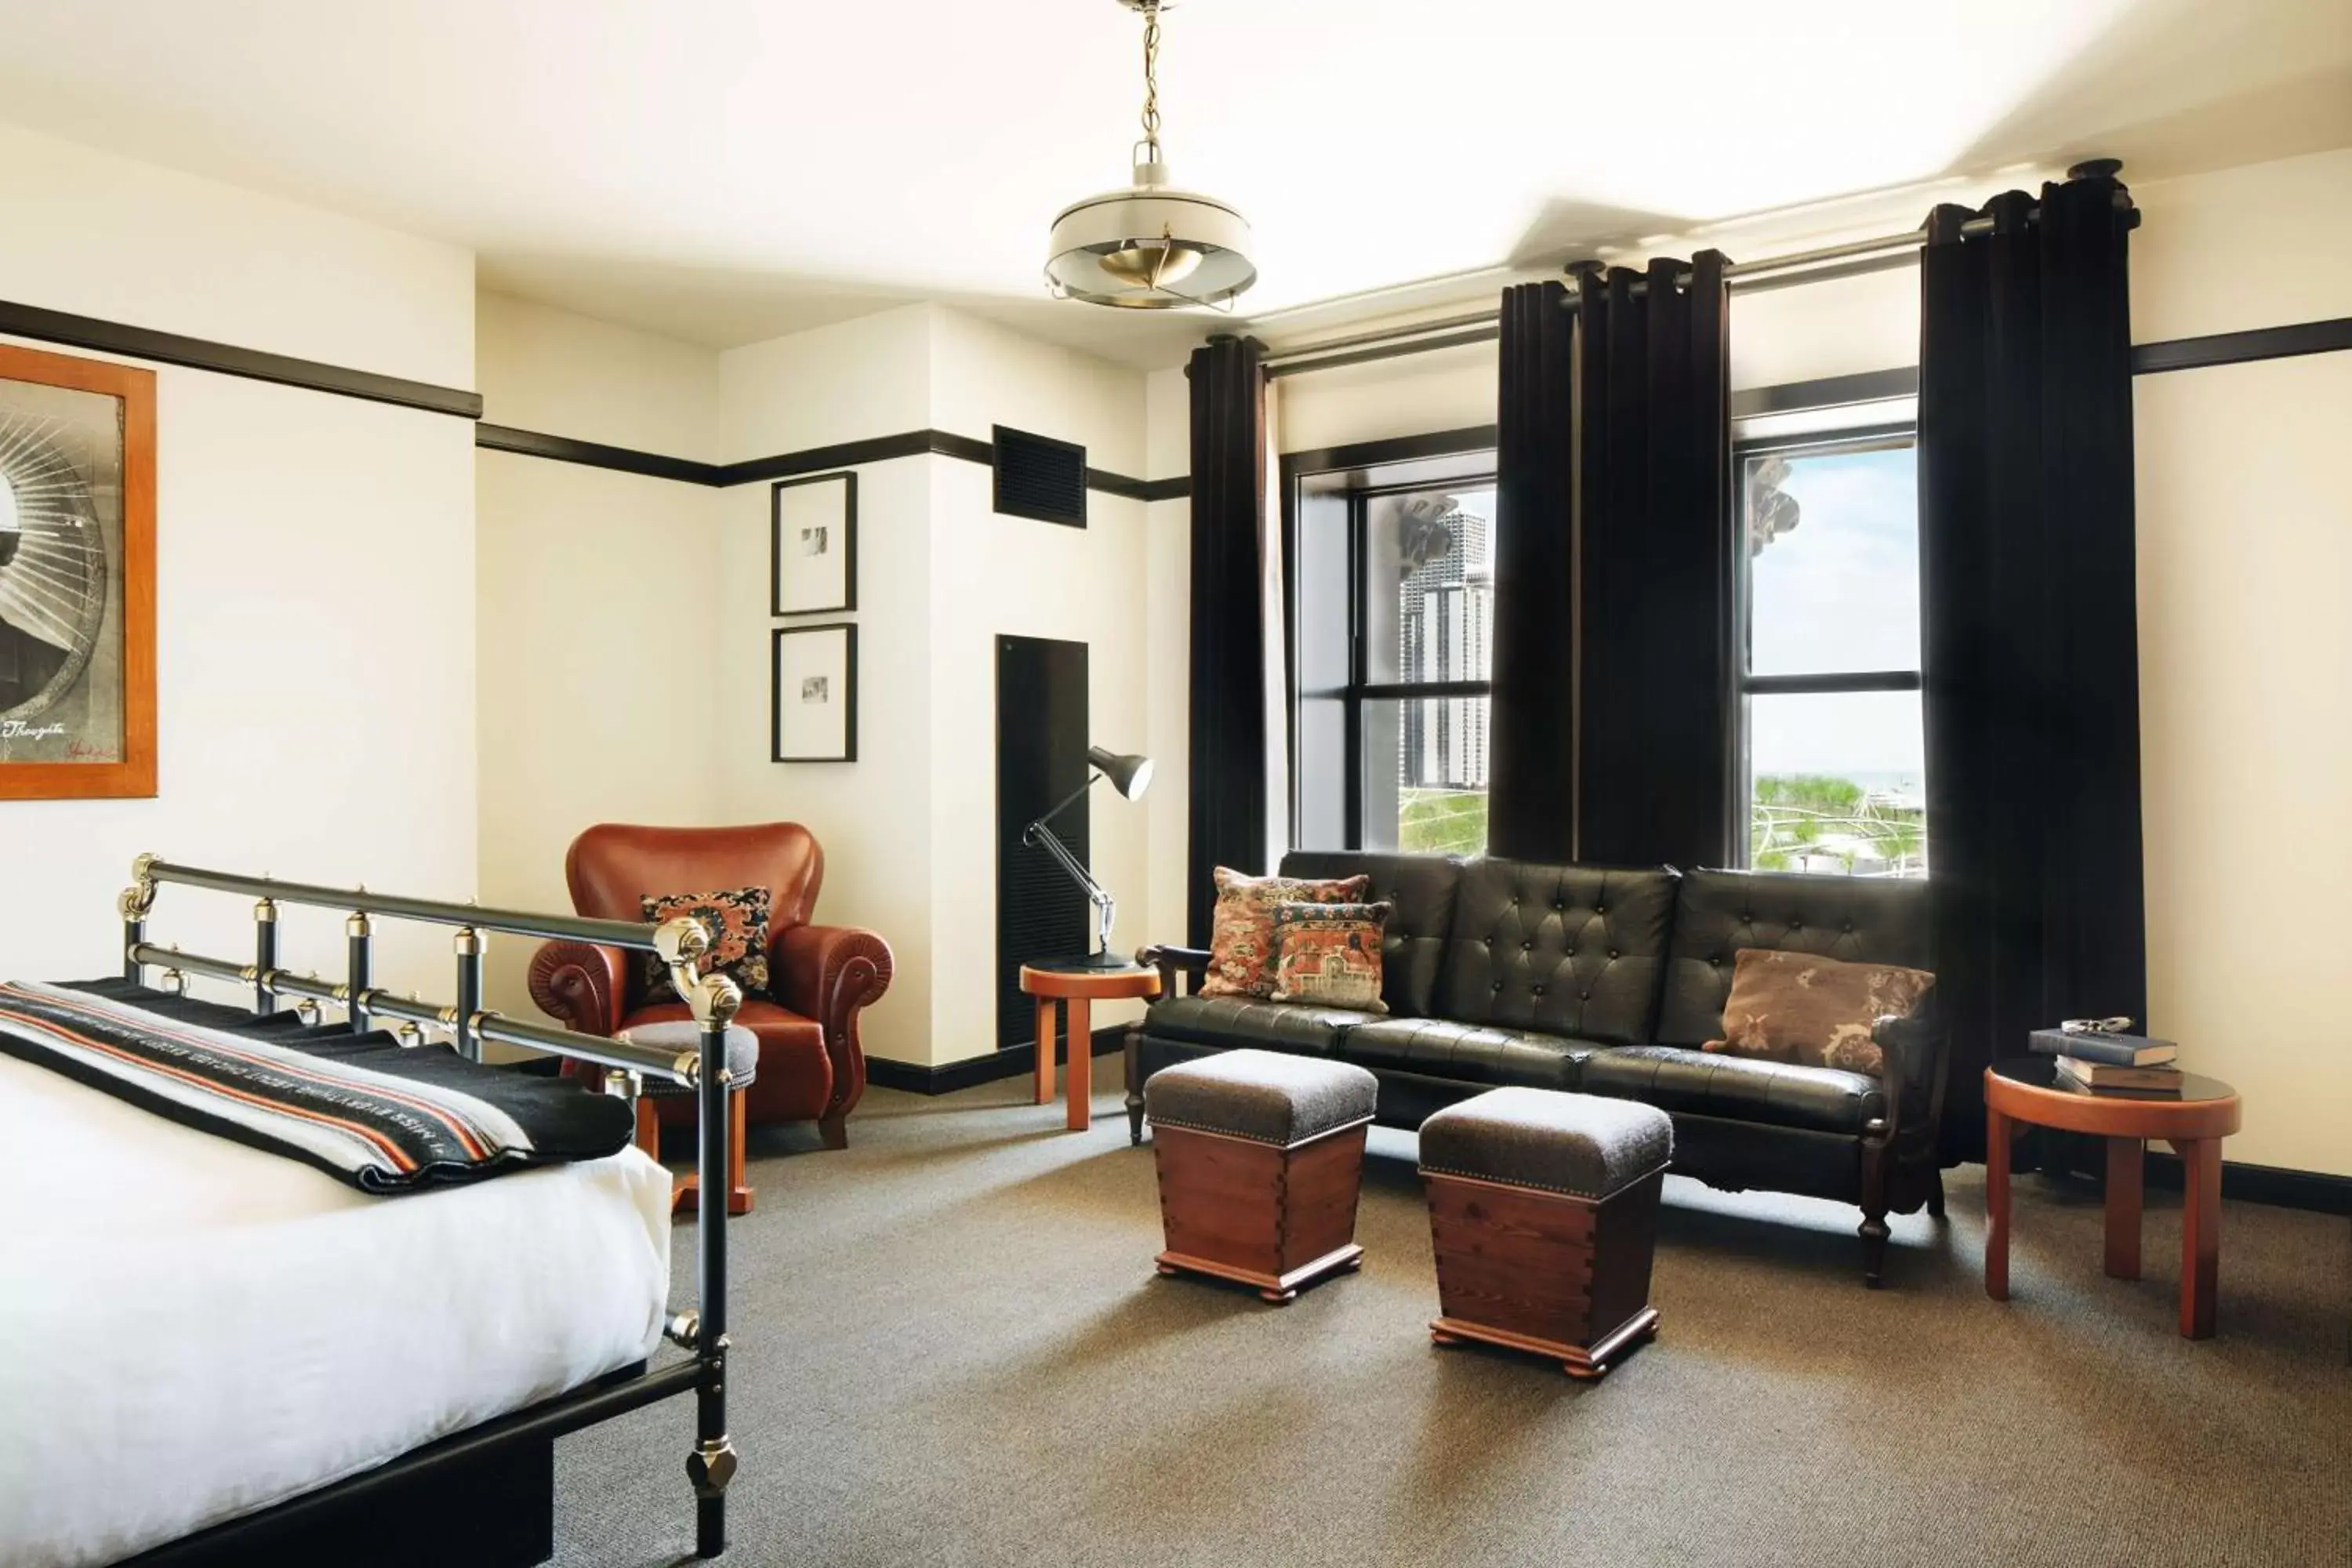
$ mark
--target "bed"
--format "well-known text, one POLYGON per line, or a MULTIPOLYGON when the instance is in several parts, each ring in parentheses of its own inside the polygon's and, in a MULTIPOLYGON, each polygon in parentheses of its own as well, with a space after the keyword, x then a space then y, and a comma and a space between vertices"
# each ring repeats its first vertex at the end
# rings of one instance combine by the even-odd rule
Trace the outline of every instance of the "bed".
MULTIPOLYGON (((724 1306, 724 1217, 712 1215, 700 1236, 697 1310, 671 1313, 669 1173, 634 1147, 393 1197, 373 1195, 322 1170, 165 1117, 28 1060, 0 1053, 0 1567, 320 1561, 534 1563, 552 1550, 552 1441, 562 1433, 673 1394, 696 1394, 698 1439, 688 1451, 700 1556, 723 1549, 723 1495, 735 1458, 723 1425, 724 1306), (666 1336, 690 1354, 648 1371, 666 1336)), ((478 1006, 481 932, 602 924, 245 879, 146 860, 125 904, 125 978, 142 982, 160 963, 165 984, 111 988, 131 1005, 187 1010, 171 980, 194 971, 254 988, 252 1040, 292 1023, 280 1004, 308 994, 336 1003, 362 1026, 401 1017, 446 1027, 477 1059, 484 1039, 516 1039, 595 1062, 624 1089, 657 1072, 701 1088, 707 1052, 656 1058, 627 1045, 502 1018, 478 1006), (251 965, 153 948, 142 928, 157 883, 175 879, 258 893, 271 910, 251 965), (366 985, 368 916, 436 919, 458 925, 459 990, 477 1004, 461 1014, 366 985), (294 973, 273 963, 276 907, 295 900, 352 909, 356 984, 294 973)), ((595 934, 690 966, 702 936, 690 921, 595 934)), ((706 1114, 703 1158, 723 1170, 727 1116, 706 1114)), ((723 1050, 726 995, 712 986, 704 1042, 723 1050)))

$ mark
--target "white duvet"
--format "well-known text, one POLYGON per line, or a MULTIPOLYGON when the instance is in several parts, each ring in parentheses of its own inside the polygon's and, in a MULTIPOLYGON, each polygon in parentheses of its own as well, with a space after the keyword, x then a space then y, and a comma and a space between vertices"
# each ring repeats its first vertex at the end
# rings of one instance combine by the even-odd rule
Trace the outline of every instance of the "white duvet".
POLYGON ((468 1187, 393 1198, 367 1196, 309 1167, 183 1127, 15 1059, 0 1056, 0 1568, 55 1568, 105 1563, 329 1482, 646 1356, 656 1343, 668 1286, 669 1176, 640 1152, 506 1176, 468 1187))

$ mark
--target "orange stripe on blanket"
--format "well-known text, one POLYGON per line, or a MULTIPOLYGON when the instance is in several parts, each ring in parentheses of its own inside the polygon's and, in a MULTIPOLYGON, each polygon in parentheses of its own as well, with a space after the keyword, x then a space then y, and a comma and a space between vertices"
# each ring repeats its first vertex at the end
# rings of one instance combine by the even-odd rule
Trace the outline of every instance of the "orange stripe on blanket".
MULTIPOLYGON (((173 1026, 157 1026, 142 1023, 138 1026, 161 1037, 211 1050, 229 1058, 323 1086, 375 1095, 425 1115, 446 1126, 476 1161, 488 1160, 492 1152, 457 1114, 402 1089, 376 1085, 354 1086, 315 1069, 309 1070, 173 1026)), ((102 1021, 113 1016, 106 1008, 24 991, 17 983, 0 983, 0 993, 102 1021)), ((143 1016, 161 1019, 160 1014, 143 1016)))
POLYGON ((347 1131, 380 1148, 390 1162, 406 1174, 419 1169, 415 1162, 388 1139, 365 1125, 304 1108, 289 1106, 213 1082, 195 1074, 146 1059, 100 1041, 90 1039, 55 1023, 0 1008, 0 1016, 141 1068, 183 1081, 194 1088, 263 1110, 347 1131))

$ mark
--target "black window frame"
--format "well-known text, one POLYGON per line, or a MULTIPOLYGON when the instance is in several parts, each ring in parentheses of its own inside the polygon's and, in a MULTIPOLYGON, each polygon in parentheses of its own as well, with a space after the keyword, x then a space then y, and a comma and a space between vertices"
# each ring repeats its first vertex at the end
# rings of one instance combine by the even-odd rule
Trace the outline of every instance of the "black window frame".
POLYGON ((1345 768, 1342 791, 1342 849, 1363 851, 1366 772, 1364 705, 1371 701, 1461 698, 1491 699, 1491 679, 1375 682, 1370 679, 1370 651, 1364 633, 1369 614, 1369 538, 1370 502, 1391 496, 1496 488, 1498 477, 1493 441, 1441 451, 1422 448, 1423 438, 1407 437, 1393 445, 1412 447, 1412 455, 1381 462, 1307 468, 1282 458, 1283 531, 1289 777, 1290 838, 1297 845, 1305 821, 1298 719, 1304 700, 1338 700, 1341 706, 1345 768), (1301 690, 1300 619, 1297 571, 1302 487, 1309 481, 1343 473, 1374 481, 1348 483, 1337 490, 1347 505, 1346 534, 1348 673, 1344 685, 1301 690), (1464 460, 1465 466, 1443 476, 1377 481, 1381 467, 1408 468, 1446 460, 1464 460))
POLYGON ((1759 676, 1752 673, 1753 557, 1748 548, 1748 478, 1751 458, 1775 454, 1786 457, 1849 454, 1917 447, 1916 416, 1910 418, 1780 435, 1734 438, 1730 451, 1733 479, 1730 524, 1734 563, 1731 602, 1731 690, 1730 798, 1734 815, 1729 839, 1735 868, 1752 869, 1754 776, 1750 755, 1750 697, 1759 696, 1832 694, 1923 690, 1922 668, 1759 676))

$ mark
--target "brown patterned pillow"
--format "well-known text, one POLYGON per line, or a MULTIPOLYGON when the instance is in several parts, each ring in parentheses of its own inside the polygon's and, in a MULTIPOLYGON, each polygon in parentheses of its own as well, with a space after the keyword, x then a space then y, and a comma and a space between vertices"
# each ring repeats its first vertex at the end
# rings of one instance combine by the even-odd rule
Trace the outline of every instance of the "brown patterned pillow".
POLYGON ((1935 982, 1933 973, 1899 966, 1843 962, 1797 952, 1743 949, 1737 952, 1733 984, 1723 1013, 1724 1038, 1706 1042, 1704 1049, 1802 1065, 1830 1067, 1876 1077, 1882 1073, 1883 1053, 1872 1037, 1873 1024, 1879 1016, 1912 1015, 1935 982))
MULTIPOLYGON (((698 973, 719 972, 733 979, 747 998, 766 995, 769 983, 769 931, 771 890, 761 886, 703 893, 640 896, 643 920, 656 925, 683 915, 698 918, 712 936, 711 945, 698 963, 698 973)), ((666 967, 656 954, 646 954, 647 1004, 679 1000, 666 967)))
POLYGON ((1276 984, 1270 1000, 1309 1004, 1377 1013, 1388 1011, 1382 1000, 1382 935, 1393 905, 1385 902, 1334 904, 1287 901, 1276 906, 1274 914, 1276 984))
POLYGON ((1210 963, 1195 994, 1270 998, 1275 988, 1274 910, 1285 901, 1331 904, 1360 902, 1370 880, 1362 875, 1326 881, 1273 877, 1253 878, 1220 866, 1213 875, 1219 896, 1213 912, 1210 963))

